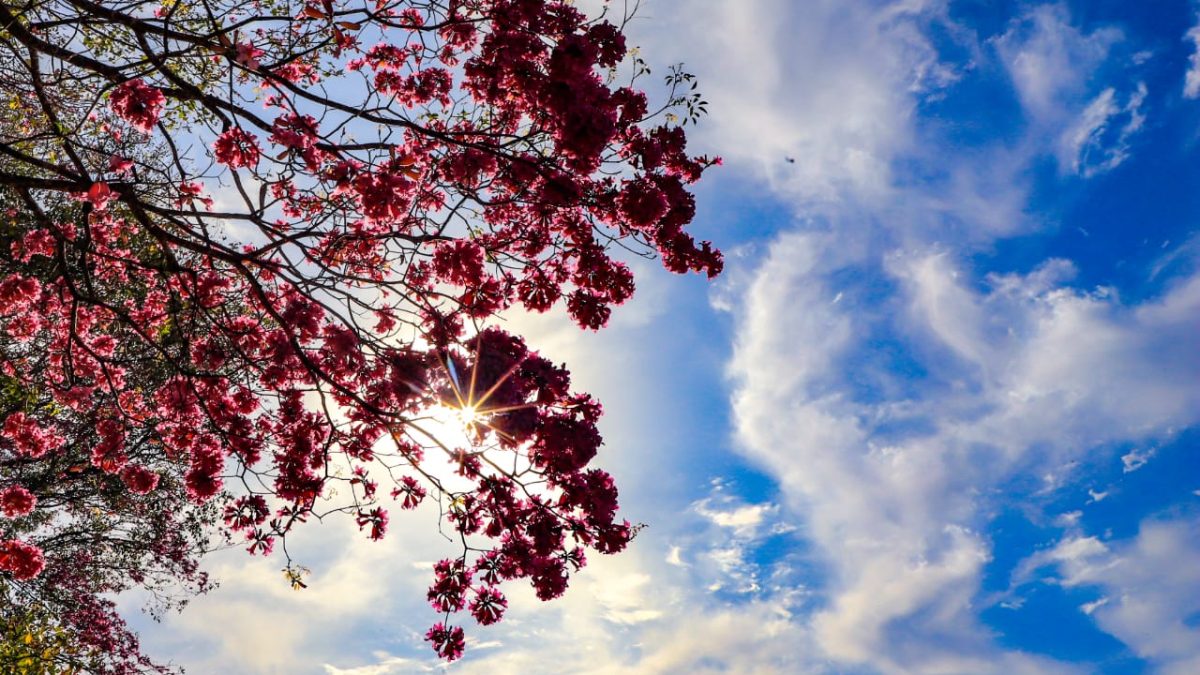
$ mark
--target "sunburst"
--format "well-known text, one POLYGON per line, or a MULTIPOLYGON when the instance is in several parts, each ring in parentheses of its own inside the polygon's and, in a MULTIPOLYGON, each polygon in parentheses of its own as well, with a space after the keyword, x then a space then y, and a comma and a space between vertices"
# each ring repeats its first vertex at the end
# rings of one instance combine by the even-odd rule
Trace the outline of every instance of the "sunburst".
POLYGON ((489 406, 488 403, 494 394, 517 370, 524 362, 528 355, 521 357, 483 393, 477 395, 478 370, 481 359, 482 333, 478 333, 476 338, 475 355, 467 387, 463 387, 453 361, 448 354, 440 362, 446 372, 454 397, 453 401, 442 401, 440 406, 446 410, 449 416, 467 432, 469 437, 478 442, 484 436, 483 427, 507 439, 512 440, 512 436, 490 423, 494 416, 536 406, 532 403, 502 406, 489 406))

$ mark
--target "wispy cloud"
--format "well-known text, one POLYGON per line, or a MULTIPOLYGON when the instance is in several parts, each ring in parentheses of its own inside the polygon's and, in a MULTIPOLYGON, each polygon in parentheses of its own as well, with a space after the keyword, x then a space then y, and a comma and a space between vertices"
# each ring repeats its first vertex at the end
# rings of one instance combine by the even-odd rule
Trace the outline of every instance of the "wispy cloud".
POLYGON ((1154 448, 1141 450, 1136 448, 1121 457, 1124 473, 1131 473, 1140 469, 1146 465, 1154 455, 1154 448))
POLYGON ((957 74, 942 61, 921 28, 933 16, 942 15, 942 2, 910 0, 884 3, 834 2, 795 3, 790 0, 746 0, 736 3, 702 0, 698 2, 658 2, 647 5, 649 15, 666 23, 654 35, 656 53, 687 55, 687 65, 701 73, 706 98, 713 102, 701 141, 716 147, 727 159, 766 178, 776 190, 812 204, 839 199, 849 190, 861 198, 884 198, 893 191, 892 156, 914 148, 913 112, 920 99, 954 82, 957 74), (696 44, 707 45, 702 53, 692 48, 696 44))
MULTIPOLYGON (((1123 31, 1113 27, 1105 27, 1086 33, 1073 25, 1069 10, 1064 3, 1037 5, 1012 22, 1005 33, 991 41, 1011 80, 1030 125, 1029 133, 1035 138, 1044 135, 1056 139, 1058 161, 1063 170, 1088 178, 1114 169, 1129 157, 1132 137, 1143 128, 1146 117, 1143 106, 1148 92, 1145 83, 1139 82, 1124 94, 1112 85, 1095 92, 1093 81, 1096 75, 1110 58, 1113 47, 1124 40, 1123 31)), ((1144 62, 1148 56, 1144 52, 1133 55, 1132 62, 1144 62)))
POLYGON ((1200 98, 1200 17, 1198 17, 1198 23, 1189 30, 1185 38, 1193 43, 1194 49, 1189 58, 1189 68, 1185 75, 1183 93, 1186 98, 1200 98))
POLYGON ((1145 121, 1142 106, 1148 92, 1145 83, 1139 83, 1137 89, 1129 95, 1124 105, 1118 105, 1115 90, 1111 87, 1106 89, 1090 102, 1077 119, 1061 136, 1060 161, 1065 165, 1069 165, 1074 173, 1086 178, 1114 169, 1129 157, 1131 137, 1142 128, 1145 121))
POLYGON ((1021 569, 1027 573, 1038 567, 1050 566, 1057 570, 1057 582, 1068 587, 1095 588, 1101 596, 1080 606, 1080 610, 1095 619, 1099 627, 1131 646, 1135 653, 1155 665, 1158 672, 1184 674, 1200 671, 1200 628, 1193 623, 1200 610, 1200 570, 1194 563, 1200 556, 1200 519, 1193 517, 1151 518, 1142 522, 1137 536, 1128 540, 1108 542, 1076 532, 1063 539, 1051 549, 1034 555, 1023 563, 1021 569))
POLYGON ((1073 114, 1078 100, 1086 96, 1088 83, 1093 73, 1107 57, 1111 47, 1123 38, 1122 32, 1115 28, 1102 28, 1090 33, 1084 33, 1073 25, 1066 5, 1062 3, 1035 5, 1012 24, 1004 34, 995 39, 994 44, 1007 70, 1027 114, 1037 123, 1048 124, 1059 122, 1073 114))
MULTIPOLYGON (((963 261, 972 251, 1025 226, 1023 174, 1038 155, 1056 157, 1064 168, 1088 177, 1114 168, 1128 157, 1131 138, 1144 126, 1144 86, 1098 86, 1092 79, 1124 36, 1118 28, 1078 29, 1063 4, 1034 5, 988 45, 973 44, 956 31, 938 3, 853 3, 804 5, 804 21, 792 15, 800 8, 761 2, 746 11, 725 5, 708 35, 725 48, 702 70, 727 116, 712 129, 708 141, 769 180, 777 196, 794 208, 799 231, 781 235, 763 252, 732 258, 733 281, 717 302, 732 311, 739 331, 732 367, 737 432, 746 452, 782 484, 785 503, 828 568, 824 607, 805 620, 824 656, 885 671, 1009 671, 1065 668, 998 645, 976 616, 980 579, 992 556, 987 517, 1013 482, 1033 500, 1070 484, 1081 463, 1116 441, 1164 437, 1197 419, 1200 363, 1173 345, 1199 307, 1196 277, 1141 306, 1125 306, 1109 289, 1072 289, 1073 263, 1053 259, 1023 274, 976 275, 963 261), (916 119, 930 89, 913 88, 914 77, 942 61, 923 30, 935 23, 959 38, 974 58, 998 58, 1030 123, 1019 139, 963 150, 927 136, 916 119), (779 64, 803 63, 797 84, 783 87, 779 64), (782 39, 779 30, 797 23, 814 32, 782 39), (867 45, 862 58, 841 52, 845 44, 867 45), (922 181, 895 170, 916 167, 922 181), (813 101, 810 86, 831 94, 813 101)), ((926 87, 953 87, 953 76, 926 87)), ((969 66, 936 68, 954 74, 969 66)))

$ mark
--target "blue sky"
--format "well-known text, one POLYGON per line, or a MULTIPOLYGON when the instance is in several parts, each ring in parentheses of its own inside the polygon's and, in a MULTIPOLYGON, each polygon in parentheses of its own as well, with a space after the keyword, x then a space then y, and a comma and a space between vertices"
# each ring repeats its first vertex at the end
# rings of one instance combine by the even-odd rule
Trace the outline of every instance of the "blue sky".
MULTIPOLYGON (((476 631, 457 673, 1200 673, 1200 55, 1200 6, 1184 0, 1012 3, 977 0, 650 0, 631 32, 651 63, 685 62, 698 75, 712 113, 692 134, 695 148, 727 159, 701 186, 697 232, 726 249, 727 273, 715 285, 642 267, 638 295, 600 334, 581 333, 558 315, 507 319, 545 354, 571 365, 577 384, 606 403, 605 449, 597 461, 617 475, 628 517, 650 525, 626 554, 594 561, 562 600, 546 604, 515 588, 508 620, 476 631)), ((224 587, 158 626, 139 620, 148 649, 199 672, 379 675, 440 670, 419 637, 434 617, 421 600, 430 563, 453 549, 433 532, 431 512, 396 517, 391 538, 376 544, 335 523, 311 527, 297 547, 313 572, 309 591, 287 590, 275 561, 221 553, 209 565, 224 587)))

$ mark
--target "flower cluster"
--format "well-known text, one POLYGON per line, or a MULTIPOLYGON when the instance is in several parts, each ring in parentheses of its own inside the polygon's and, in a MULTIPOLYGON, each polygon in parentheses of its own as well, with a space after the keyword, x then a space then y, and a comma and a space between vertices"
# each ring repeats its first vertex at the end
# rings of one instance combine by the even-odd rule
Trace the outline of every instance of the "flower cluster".
POLYGON ((110 95, 110 105, 115 113, 136 128, 147 133, 151 132, 161 116, 166 103, 166 97, 162 90, 146 84, 142 79, 131 79, 117 86, 110 95))
POLYGON ((0 491, 0 512, 6 518, 18 518, 27 515, 32 512, 37 502, 36 496, 22 486, 11 486, 0 491))
POLYGON ((45 567, 45 561, 41 548, 17 540, 0 541, 0 571, 10 573, 15 580, 24 581, 33 579, 39 575, 45 567))
POLYGON ((251 134, 240 128, 234 127, 221 134, 213 144, 213 153, 217 161, 232 168, 247 167, 254 167, 259 161, 260 151, 256 138, 251 134))

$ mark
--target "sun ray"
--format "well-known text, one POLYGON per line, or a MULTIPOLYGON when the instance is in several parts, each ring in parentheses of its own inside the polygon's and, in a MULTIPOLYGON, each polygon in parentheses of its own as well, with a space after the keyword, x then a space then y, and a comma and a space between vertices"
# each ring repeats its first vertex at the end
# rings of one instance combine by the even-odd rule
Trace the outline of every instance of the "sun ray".
POLYGON ((472 365, 468 397, 468 405, 477 408, 478 406, 474 401, 479 366, 481 359, 482 337, 482 332, 478 332, 476 337, 475 354, 475 359, 472 365))
POLYGON ((445 361, 438 359, 444 370, 445 370, 453 392, 460 408, 466 407, 466 403, 463 398, 462 394, 457 382, 456 370, 453 365, 450 354, 447 352, 445 361))
POLYGON ((513 376, 530 355, 525 354, 509 367, 482 395, 477 397, 482 346, 482 333, 476 339, 474 362, 471 366, 471 374, 465 390, 459 380, 459 373, 449 352, 439 362, 446 373, 455 401, 443 400, 437 407, 445 411, 445 419, 463 430, 472 439, 473 444, 483 442, 484 428, 507 440, 514 441, 514 436, 494 425, 489 419, 493 416, 528 408, 535 408, 539 405, 533 402, 491 407, 486 407, 489 400, 509 378, 513 376))
POLYGON ((486 404, 486 403, 494 393, 508 378, 512 376, 515 372, 523 363, 527 357, 523 356, 519 359, 490 387, 476 404, 476 407, 480 407, 486 404))
POLYGON ((476 407, 475 412, 479 415, 492 415, 505 413, 527 408, 532 408, 537 407, 537 403, 523 403, 518 405, 503 406, 492 408, 482 408, 476 407))

